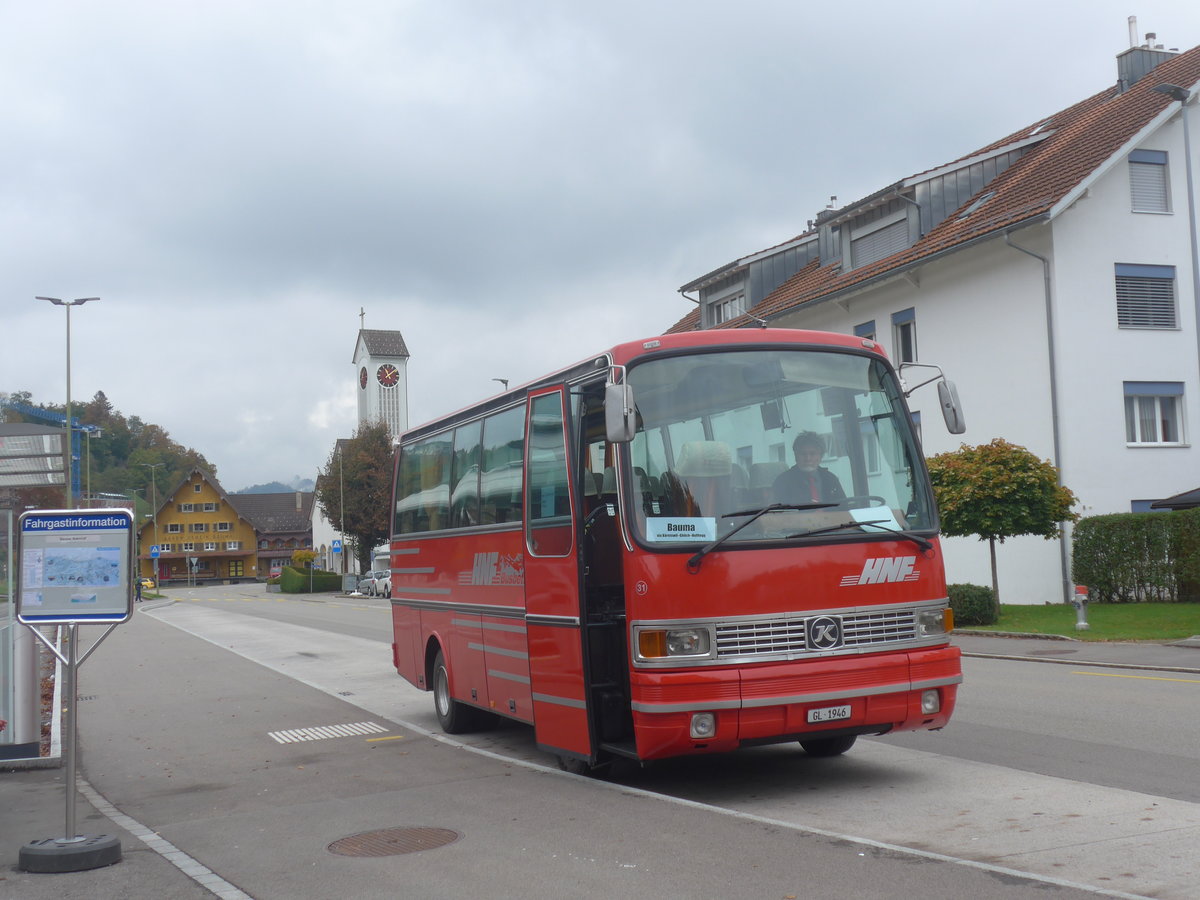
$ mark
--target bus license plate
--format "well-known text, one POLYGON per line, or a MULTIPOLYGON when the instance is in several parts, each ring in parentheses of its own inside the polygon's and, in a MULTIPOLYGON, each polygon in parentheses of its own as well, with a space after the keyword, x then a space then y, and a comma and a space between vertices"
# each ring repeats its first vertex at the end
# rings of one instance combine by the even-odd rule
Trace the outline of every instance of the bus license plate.
POLYGON ((843 705, 841 706, 812 709, 808 710, 807 715, 807 719, 808 723, 819 723, 842 720, 847 720, 851 718, 851 705, 843 705))

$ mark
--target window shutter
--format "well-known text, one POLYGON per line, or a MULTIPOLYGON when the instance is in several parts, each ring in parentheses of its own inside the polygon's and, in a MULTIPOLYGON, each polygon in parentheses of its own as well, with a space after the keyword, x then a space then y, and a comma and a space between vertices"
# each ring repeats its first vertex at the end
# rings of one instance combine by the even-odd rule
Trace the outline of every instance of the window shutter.
POLYGON ((1118 270, 1116 281, 1118 324, 1120 328, 1172 329, 1177 327, 1176 309, 1173 277, 1151 277, 1123 274, 1118 270))
POLYGON ((1131 209, 1136 212, 1170 212, 1167 189, 1166 166, 1162 164, 1130 161, 1129 165, 1131 197, 1131 209))
POLYGON ((853 266, 857 268, 885 258, 908 247, 908 223, 905 218, 853 240, 851 248, 853 266))

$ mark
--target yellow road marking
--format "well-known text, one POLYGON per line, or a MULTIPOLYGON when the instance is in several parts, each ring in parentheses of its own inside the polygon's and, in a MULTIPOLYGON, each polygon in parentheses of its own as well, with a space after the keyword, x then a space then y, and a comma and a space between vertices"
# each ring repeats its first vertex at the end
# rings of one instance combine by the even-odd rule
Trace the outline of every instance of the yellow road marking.
POLYGON ((1133 679, 1166 681, 1170 682, 1193 683, 1200 684, 1200 680, 1196 679, 1172 678, 1155 676, 1133 675, 1113 673, 1091 672, 1076 671, 1071 674, 1100 677, 1127 678, 1133 679))
POLYGON ((403 740, 405 736, 387 736, 389 737, 368 738, 366 742, 379 742, 386 741, 403 740))

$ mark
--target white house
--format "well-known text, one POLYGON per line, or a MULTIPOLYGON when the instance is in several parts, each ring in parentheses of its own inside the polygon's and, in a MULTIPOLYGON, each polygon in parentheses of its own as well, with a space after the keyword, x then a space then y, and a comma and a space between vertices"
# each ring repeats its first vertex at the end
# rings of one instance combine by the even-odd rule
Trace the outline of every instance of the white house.
MULTIPOLYGON (((1189 433, 1200 426, 1200 335, 1193 169, 1200 165, 1197 147, 1189 147, 1188 124, 1200 129, 1195 100, 1200 83, 1200 47, 1178 54, 1147 43, 1119 54, 1116 84, 959 159, 896 182, 846 207, 822 211, 800 236, 720 267, 679 289, 698 305, 668 331, 766 325, 856 333, 881 343, 894 360, 937 364, 958 386, 966 416, 967 434, 951 437, 943 427, 934 390, 917 390, 910 399, 928 455, 1002 437, 1056 463, 1085 515, 1148 509, 1151 503, 1200 485, 1200 460, 1189 433)), ((999 581, 1004 602, 1061 602, 1070 589, 1069 534, 1061 542, 1016 538, 999 547, 999 581)), ((970 538, 946 541, 947 576, 951 582, 990 583, 987 545, 970 538)))

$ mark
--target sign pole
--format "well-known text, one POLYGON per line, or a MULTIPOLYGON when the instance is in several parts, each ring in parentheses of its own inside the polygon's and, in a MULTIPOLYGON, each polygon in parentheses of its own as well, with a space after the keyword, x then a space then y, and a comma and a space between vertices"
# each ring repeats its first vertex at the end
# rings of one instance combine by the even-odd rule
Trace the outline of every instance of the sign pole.
POLYGON ((61 662, 65 674, 66 734, 66 781, 65 832, 62 837, 31 841, 20 849, 19 869, 30 872, 57 873, 97 868, 121 861, 121 841, 114 835, 79 835, 76 822, 78 669, 118 624, 128 621, 133 612, 133 516, 125 510, 93 509, 89 510, 39 510, 22 513, 19 527, 17 617, 61 662), (83 654, 79 653, 79 628, 80 623, 108 624, 108 628, 83 654), (65 626, 65 654, 38 629, 43 625, 65 626))

